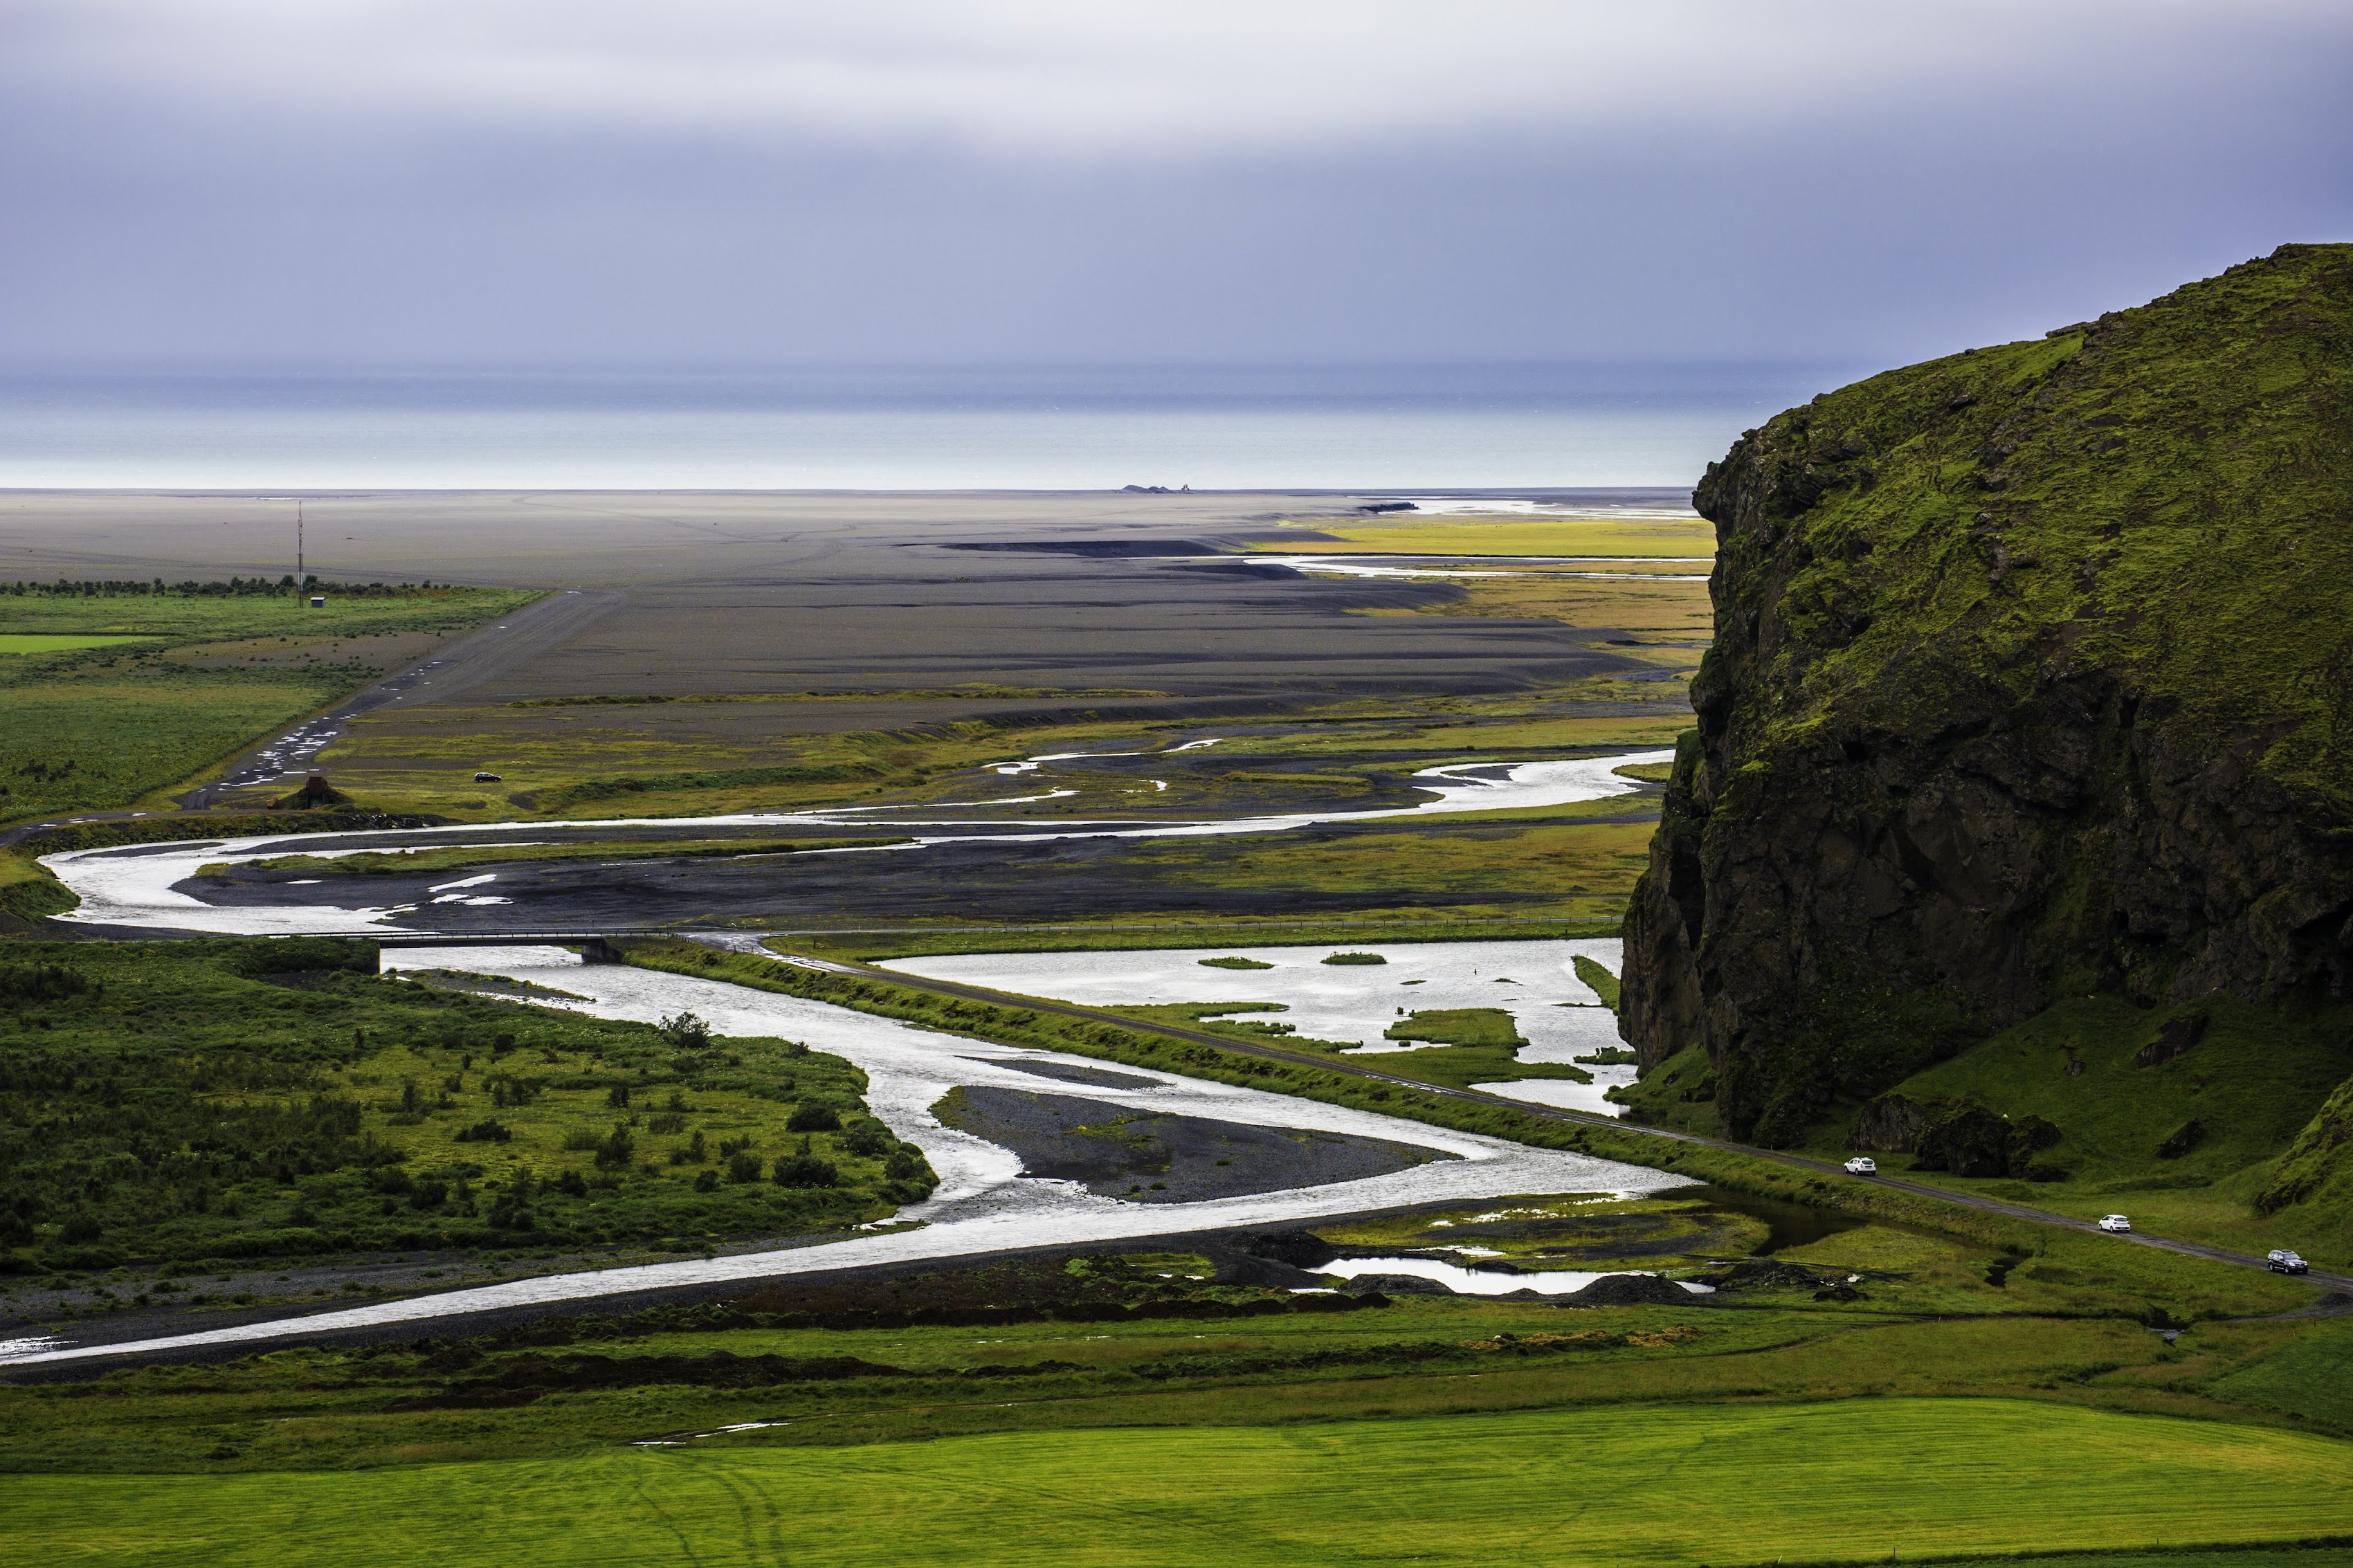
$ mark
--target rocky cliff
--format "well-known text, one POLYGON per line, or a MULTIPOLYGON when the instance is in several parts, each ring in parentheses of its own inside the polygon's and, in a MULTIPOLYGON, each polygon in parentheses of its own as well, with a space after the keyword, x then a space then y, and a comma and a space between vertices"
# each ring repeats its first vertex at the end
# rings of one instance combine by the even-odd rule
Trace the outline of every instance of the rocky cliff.
POLYGON ((1722 1122, 1736 1135, 1772 1145, 2063 997, 2110 992, 2149 1005, 2222 993, 2290 1010, 2353 998, 2353 246, 2293 246, 2141 307, 2021 342, 1898 370, 1821 396, 1746 435, 1697 488, 1696 506, 1717 525, 1716 641, 1693 687, 1698 726, 1681 744, 1662 821, 1626 927, 1622 1030, 1649 1071, 1689 1047, 1705 1048, 1722 1122))

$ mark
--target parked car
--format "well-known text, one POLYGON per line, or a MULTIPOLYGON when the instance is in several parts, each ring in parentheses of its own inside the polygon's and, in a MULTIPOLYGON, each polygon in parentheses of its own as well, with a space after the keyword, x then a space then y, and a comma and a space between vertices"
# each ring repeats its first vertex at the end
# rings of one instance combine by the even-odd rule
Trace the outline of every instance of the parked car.
POLYGON ((1861 1175, 1869 1175, 1877 1173, 1875 1161, 1868 1156, 1856 1156, 1844 1163, 1844 1168, 1849 1174, 1861 1175))
POLYGON ((2272 1271, 2286 1274, 2303 1274, 2308 1271, 2308 1264, 2295 1250, 2283 1248, 2271 1250, 2267 1255, 2266 1267, 2272 1271))
POLYGON ((2098 1228, 2105 1232, 2116 1233, 2128 1233, 2133 1229, 2126 1215, 2113 1214, 2102 1217, 2097 1223, 2098 1228))
POLYGON ((481 783, 502 782, 501 775, 495 773, 487 771, 478 771, 474 775, 474 782, 481 783))

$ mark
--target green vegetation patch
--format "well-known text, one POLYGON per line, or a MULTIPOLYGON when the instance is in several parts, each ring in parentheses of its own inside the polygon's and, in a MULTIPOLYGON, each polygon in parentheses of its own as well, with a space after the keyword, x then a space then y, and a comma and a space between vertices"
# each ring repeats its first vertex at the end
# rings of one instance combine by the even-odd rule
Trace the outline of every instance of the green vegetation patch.
POLYGON ((1450 1210, 1319 1226, 1315 1232, 1335 1246, 1417 1251, 1464 1251, 1467 1257, 1500 1255, 1525 1267, 1583 1269, 1630 1264, 1648 1269, 1748 1254, 1767 1239, 1768 1226, 1758 1219, 1717 1206, 1705 1196, 1673 1193, 1630 1201, 1603 1194, 1516 1195, 1450 1210))
POLYGON ((1381 965, 1387 963, 1386 958, 1377 953, 1364 952, 1342 952, 1330 954, 1320 961, 1324 965, 1381 965))
POLYGON ((2299 1025, 2223 995, 2169 1009, 2139 1009, 2114 997, 2070 999, 1944 1063, 1905 1079, 1894 1091, 1911 1100, 1978 1103, 2015 1121, 2031 1114, 2051 1121, 2062 1136, 2035 1159, 2065 1168, 2078 1180, 2117 1182, 2162 1173, 2169 1179, 2210 1183, 2279 1152, 2292 1142, 2353 1066, 2340 1026, 2299 1025), (2194 1121, 2201 1131, 2168 1152, 2168 1141, 2194 1121))
POLYGON ((2307 1211, 2316 1215, 2353 1215, 2353 1077, 2348 1077, 2297 1136, 2257 1200, 2258 1207, 2268 1214, 2284 1210, 2307 1211))
POLYGON ((35 654, 110 647, 153 640, 142 637, 56 634, 18 634, 0 633, 0 655, 35 654))
POLYGON ((1603 1005, 1615 1012, 1620 1007, 1620 983, 1619 978, 1596 960, 1578 953, 1571 958, 1574 972, 1578 979, 1595 992, 1603 1005))
POLYGON ((1199 966, 1237 971, 1274 969, 1274 964, 1237 955, 1198 960, 1199 966))
POLYGON ((1400 1041, 1423 1041, 1435 1044, 1505 1049, 1514 1052, 1529 1043, 1519 1033, 1512 1014, 1502 1008, 1458 1008, 1417 1011, 1389 1026, 1384 1033, 1387 1039, 1400 1041))
POLYGON ((2353 1510, 2353 1477, 2337 1443, 2300 1434, 2007 1400, 1891 1399, 1823 1404, 1520 1413, 1306 1426, 1016 1433, 848 1448, 608 1449, 546 1458, 292 1475, 23 1477, 13 1481, 8 1555, 17 1562, 140 1563, 143 1568, 411 1560, 385 1535, 387 1520, 443 1563, 498 1563, 565 1558, 591 1527, 603 1557, 746 1562, 779 1550, 807 1564, 1200 1562, 1297 1568, 1303 1542, 1343 1542, 1351 1556, 1485 1564, 1504 1552, 1535 1561, 1682 1564, 1863 1555, 1899 1555, 2289 1540, 2335 1531, 2353 1510), (1139 1516, 1151 1520, 1149 1552, 1106 1557, 1106 1544, 1133 1539, 1139 1516), (1558 1498, 1606 1495, 1608 1509, 1561 1509, 1558 1498))
POLYGON ((519 608, 538 595, 512 590, 440 588, 383 589, 372 595, 335 598, 324 611, 306 608, 284 584, 80 584, 73 591, 0 591, 0 647, 14 656, 0 661, 0 821, 132 805, 159 790, 191 781, 283 724, 330 705, 420 655, 435 639, 519 608))
POLYGON ((934 1179, 919 1155, 863 1112, 863 1076, 843 1060, 781 1039, 717 1039, 690 1016, 663 1029, 478 998, 377 975, 373 943, 300 939, 131 944, 14 944, 0 969, 0 1258, 16 1268, 100 1269, 134 1260, 287 1257, 365 1250, 559 1245, 667 1237, 692 1246, 727 1236, 785 1233, 873 1218, 928 1192, 934 1179))
POLYGON ((2325 1424, 2342 1433, 2353 1434, 2353 1319, 2341 1318, 2315 1325, 2253 1364, 2216 1380, 2209 1387, 2224 1398, 2290 1413, 2294 1416, 2325 1424))

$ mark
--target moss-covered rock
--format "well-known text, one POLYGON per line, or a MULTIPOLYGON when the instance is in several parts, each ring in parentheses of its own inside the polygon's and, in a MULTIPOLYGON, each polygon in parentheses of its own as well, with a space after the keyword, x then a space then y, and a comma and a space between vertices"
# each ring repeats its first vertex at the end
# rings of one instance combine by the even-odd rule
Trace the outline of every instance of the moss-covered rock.
POLYGON ((2293 246, 2141 307, 2047 336, 1884 374, 1780 415, 1708 469, 1695 503, 1717 526, 1716 642, 1693 688, 1699 728, 1684 740, 1628 928, 1621 1027, 1650 1069, 1699 1046, 1717 1068, 1719 1112, 1735 1135, 1777 1143, 2071 994, 2175 1003, 2219 993, 2290 1011, 2353 998, 2353 246, 2293 246))

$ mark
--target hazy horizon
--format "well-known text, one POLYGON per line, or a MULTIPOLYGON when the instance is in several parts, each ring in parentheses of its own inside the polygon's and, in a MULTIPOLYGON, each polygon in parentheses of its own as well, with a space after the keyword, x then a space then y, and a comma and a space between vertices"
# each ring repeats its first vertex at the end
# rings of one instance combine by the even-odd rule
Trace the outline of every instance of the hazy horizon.
POLYGON ((1819 366, 855 366, 650 372, 627 369, 0 374, 0 489, 1114 489, 1129 483, 1214 489, 1440 489, 1686 487, 1744 429, 1848 376, 1819 366))

